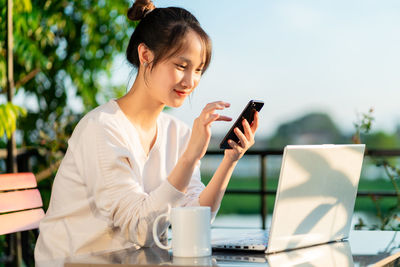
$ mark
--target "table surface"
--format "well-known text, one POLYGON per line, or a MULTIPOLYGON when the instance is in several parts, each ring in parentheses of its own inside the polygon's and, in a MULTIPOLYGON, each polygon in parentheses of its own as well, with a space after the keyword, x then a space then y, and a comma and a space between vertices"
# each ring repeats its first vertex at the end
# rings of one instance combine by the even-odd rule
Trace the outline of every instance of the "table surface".
MULTIPOLYGON (((61 259, 49 262, 40 262, 35 266, 42 267, 53 266, 78 267, 89 266, 93 267, 98 266, 157 266, 161 265, 184 266, 296 266, 354 266, 400 266, 400 233, 393 231, 351 231, 348 241, 332 243, 268 255, 261 253, 256 253, 224 251, 213 251, 212 256, 208 257, 194 258, 185 258, 173 257, 170 251, 162 250, 157 247, 151 248, 145 248, 137 250, 133 249, 129 249, 113 252, 82 255, 73 258, 61 259)), ((254 229, 222 228, 224 229, 212 229, 212 235, 214 236, 224 231, 233 235, 238 232, 249 231, 259 231, 258 229, 254 229)))

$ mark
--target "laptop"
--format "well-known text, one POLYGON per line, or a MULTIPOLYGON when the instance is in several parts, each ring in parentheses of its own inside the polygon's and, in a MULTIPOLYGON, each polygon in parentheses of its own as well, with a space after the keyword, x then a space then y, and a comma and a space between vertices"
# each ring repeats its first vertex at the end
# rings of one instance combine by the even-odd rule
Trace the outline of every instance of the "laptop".
POLYGON ((337 241, 342 241, 348 238, 365 149, 365 144, 358 145, 290 145, 285 147, 282 162, 272 219, 269 230, 256 230, 250 231, 244 230, 233 235, 231 230, 226 231, 230 235, 224 235, 220 229, 212 229, 212 248, 217 249, 233 249, 262 251, 266 253, 272 253, 284 251, 337 241))

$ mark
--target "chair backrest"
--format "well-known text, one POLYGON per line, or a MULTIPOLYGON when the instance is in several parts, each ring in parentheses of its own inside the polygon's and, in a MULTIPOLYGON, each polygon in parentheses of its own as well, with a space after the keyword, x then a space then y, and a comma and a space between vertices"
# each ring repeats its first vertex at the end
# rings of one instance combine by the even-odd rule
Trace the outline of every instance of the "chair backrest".
POLYGON ((44 212, 42 208, 43 205, 40 193, 36 188, 37 186, 36 180, 33 173, 13 173, 11 174, 0 174, 0 235, 6 234, 38 228, 40 220, 44 217, 44 212))

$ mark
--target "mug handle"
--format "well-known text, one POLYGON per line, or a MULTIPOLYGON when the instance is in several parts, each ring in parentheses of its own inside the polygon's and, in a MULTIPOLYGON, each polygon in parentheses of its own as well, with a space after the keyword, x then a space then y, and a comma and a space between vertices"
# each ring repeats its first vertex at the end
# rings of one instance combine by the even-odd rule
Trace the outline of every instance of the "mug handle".
POLYGON ((169 220, 169 215, 170 214, 166 213, 158 216, 155 220, 153 224, 153 237, 156 244, 156 245, 162 249, 168 250, 172 248, 171 243, 170 244, 166 246, 161 243, 158 237, 157 229, 159 220, 164 217, 166 217, 167 220, 169 220))

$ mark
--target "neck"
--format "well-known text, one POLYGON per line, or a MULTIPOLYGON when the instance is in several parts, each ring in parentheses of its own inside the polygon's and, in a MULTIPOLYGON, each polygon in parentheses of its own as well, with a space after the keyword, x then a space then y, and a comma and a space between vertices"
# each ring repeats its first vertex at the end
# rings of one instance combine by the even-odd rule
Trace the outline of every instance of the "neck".
POLYGON ((145 131, 150 131, 156 126, 157 118, 164 108, 164 104, 156 100, 148 93, 149 89, 144 82, 139 76, 135 81, 130 90, 126 95, 119 99, 117 101, 121 109, 124 113, 135 126, 145 131))

